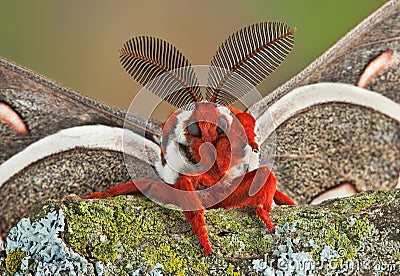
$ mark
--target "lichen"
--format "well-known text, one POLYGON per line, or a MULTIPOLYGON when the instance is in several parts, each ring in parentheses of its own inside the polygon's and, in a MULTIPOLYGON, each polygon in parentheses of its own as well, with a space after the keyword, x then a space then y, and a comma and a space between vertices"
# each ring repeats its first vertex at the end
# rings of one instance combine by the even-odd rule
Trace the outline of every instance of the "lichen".
MULTIPOLYGON (((361 194, 354 197, 328 201, 316 206, 300 206, 279 208, 276 212, 272 212, 272 219, 278 222, 277 232, 273 237, 273 243, 275 244, 274 257, 270 257, 267 261, 260 260, 253 263, 255 271, 262 271, 266 274, 286 271, 279 270, 278 264, 291 262, 298 265, 300 269, 290 272, 301 275, 306 270, 299 260, 286 260, 282 258, 284 251, 308 254, 313 258, 309 260, 303 259, 312 265, 312 272, 323 270, 332 273, 349 273, 348 269, 361 269, 358 262, 365 257, 365 247, 370 241, 380 236, 375 224, 370 221, 374 209, 383 207, 383 203, 389 205, 397 198, 396 206, 398 206, 398 191, 376 191, 361 194), (292 241, 292 236, 296 236, 296 240, 300 241, 298 245, 287 245, 287 241, 292 241), (288 215, 287 208, 291 208, 288 215), (286 238, 286 243, 282 238, 286 238)), ((393 263, 397 259, 393 256, 393 263)))
POLYGON ((99 261, 95 263, 94 268, 96 272, 96 275, 99 276, 103 276, 104 271, 104 267, 102 263, 102 262, 99 261))
MULTIPOLYGON (((54 204, 63 210, 66 222, 63 238, 65 244, 91 262, 89 273, 127 275, 285 275, 351 274, 361 271, 384 273, 400 266, 398 218, 399 214, 399 191, 384 192, 378 191, 365 193, 349 198, 328 201, 316 206, 307 205, 299 206, 276 206, 270 214, 276 228, 273 233, 269 233, 264 224, 257 219, 252 208, 245 208, 231 211, 219 209, 206 211, 207 228, 214 253, 205 257, 197 237, 192 232, 181 211, 164 208, 144 198, 122 196, 101 200, 85 201, 78 199, 65 204, 48 203, 51 207, 45 207, 51 214, 41 214, 52 221, 60 217, 58 211, 54 213, 54 204), (367 268, 361 266, 360 261, 369 261, 367 268)), ((39 267, 37 256, 28 255, 21 259, 19 271, 30 271, 39 267)), ((22 247, 17 247, 23 252, 31 254, 22 247)))
POLYGON ((294 238, 293 233, 296 233, 296 227, 287 223, 282 226, 277 226, 273 235, 275 247, 270 256, 264 256, 264 259, 258 259, 252 260, 252 269, 258 273, 263 273, 263 275, 308 275, 313 268, 313 261, 309 252, 303 251, 303 246, 298 238, 294 238))
POLYGON ((226 271, 226 275, 229 276, 240 276, 240 272, 236 271, 235 270, 235 266, 231 263, 230 263, 227 270, 226 271))
MULTIPOLYGON (((362 210, 371 206, 382 200, 382 194, 375 197, 369 195, 365 198, 361 197, 357 197, 350 199, 342 199, 338 201, 329 201, 324 203, 319 206, 304 206, 292 208, 290 216, 281 216, 277 218, 280 225, 287 223, 295 225, 304 235, 304 240, 313 240, 313 246, 310 253, 314 261, 320 261, 320 255, 326 246, 330 246, 342 254, 340 260, 353 260, 362 242, 371 232, 371 226, 367 214, 357 214, 362 210), (308 232, 307 229, 314 229, 308 232)), ((273 218, 276 218, 277 214, 273 213, 273 218)))
POLYGON ((178 235, 171 235, 171 229, 188 226, 181 212, 165 208, 145 199, 133 197, 116 197, 100 201, 75 201, 64 207, 68 222, 68 228, 65 235, 66 242, 78 252, 84 255, 88 255, 92 258, 103 263, 112 262, 121 269, 121 274, 127 274, 132 273, 141 267, 146 271, 146 267, 154 267, 157 263, 162 264, 162 269, 165 273, 178 275, 197 274, 207 269, 207 264, 200 246, 193 247, 191 239, 180 239, 178 235))
MULTIPOLYGON (((61 274, 68 274, 73 275, 86 272, 87 261, 69 248, 67 248, 61 239, 61 235, 64 230, 64 213, 60 210, 48 213, 42 218, 32 222, 30 218, 22 218, 15 227, 11 229, 10 233, 7 238, 5 245, 5 249, 7 253, 7 258, 11 257, 19 251, 24 252, 25 256, 19 260, 18 270, 22 272, 28 270, 30 265, 35 268, 36 275, 61 274)), ((19 258, 23 255, 19 253, 19 258)), ((17 267, 15 263, 13 267, 17 267)))
POLYGON ((21 265, 22 261, 22 260, 26 255, 26 253, 18 249, 10 249, 8 253, 6 259, 6 264, 5 262, 7 272, 12 273, 10 274, 15 274, 21 265))
POLYGON ((218 245, 220 252, 226 256, 230 256, 234 257, 244 252, 248 254, 258 254, 261 252, 267 252, 271 250, 273 246, 271 239, 271 236, 267 231, 265 227, 256 217, 253 210, 248 208, 232 211, 208 210, 205 216, 211 231, 209 231, 210 238, 218 245))

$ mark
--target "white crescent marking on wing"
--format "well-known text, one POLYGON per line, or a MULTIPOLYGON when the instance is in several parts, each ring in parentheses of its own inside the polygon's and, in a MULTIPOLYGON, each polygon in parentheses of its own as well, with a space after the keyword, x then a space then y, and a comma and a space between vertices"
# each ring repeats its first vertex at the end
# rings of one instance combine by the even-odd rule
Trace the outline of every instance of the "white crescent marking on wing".
POLYGON ((88 125, 84 126, 79 126, 61 130, 58 132, 43 138, 33 143, 4 162, 0 166, 0 187, 9 179, 24 168, 35 162, 48 156, 76 148, 81 147, 91 149, 104 149, 124 152, 123 150, 125 147, 125 153, 132 155, 145 162, 148 162, 159 158, 159 146, 139 135, 131 131, 126 129, 101 125, 88 125), (143 149, 149 149, 150 158, 143 153, 143 149), (125 144, 123 142, 124 138, 125 144))
MULTIPOLYGON (((400 105, 388 98, 376 92, 357 87, 353 85, 341 83, 318 83, 297 88, 285 95, 269 107, 268 110, 258 117, 257 121, 258 125, 264 127, 259 127, 260 137, 260 145, 283 123, 295 114, 315 105, 334 102, 339 103, 347 103, 367 107, 375 110, 399 122, 400 122, 400 105)), ((396 187, 400 189, 400 176, 396 187)))
POLYGON ((351 196, 357 193, 357 191, 354 187, 354 186, 348 183, 345 183, 326 191, 323 193, 319 195, 311 201, 311 204, 314 205, 318 204, 326 200, 336 198, 342 198, 351 196))
POLYGON ((349 84, 337 83, 318 83, 297 88, 285 95, 269 107, 268 110, 258 117, 257 122, 259 126, 260 136, 260 145, 276 130, 276 128, 295 114, 315 105, 334 102, 339 103, 347 103, 371 108, 400 122, 400 105, 388 98, 378 93, 357 87, 349 84))

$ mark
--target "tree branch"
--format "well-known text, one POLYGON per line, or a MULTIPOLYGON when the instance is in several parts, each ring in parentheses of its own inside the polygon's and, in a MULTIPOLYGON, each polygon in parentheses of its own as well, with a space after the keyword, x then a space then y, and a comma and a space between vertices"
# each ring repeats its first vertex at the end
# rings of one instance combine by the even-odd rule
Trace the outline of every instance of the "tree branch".
POLYGON ((50 271, 54 273, 83 273, 87 275, 138 275, 162 273, 166 275, 241 275, 271 275, 288 272, 299 275, 334 273, 351 274, 395 271, 400 268, 400 221, 400 190, 366 192, 347 198, 327 201, 319 205, 276 206, 270 215, 277 226, 274 233, 268 233, 265 227, 255 216, 253 210, 249 208, 230 211, 222 210, 210 210, 206 212, 209 234, 215 253, 205 258, 200 245, 180 211, 164 208, 144 198, 124 196, 101 200, 86 201, 69 196, 67 204, 52 200, 45 203, 27 219, 22 219, 9 235, 0 262, 0 275, 6 275, 11 272, 37 272, 50 271))

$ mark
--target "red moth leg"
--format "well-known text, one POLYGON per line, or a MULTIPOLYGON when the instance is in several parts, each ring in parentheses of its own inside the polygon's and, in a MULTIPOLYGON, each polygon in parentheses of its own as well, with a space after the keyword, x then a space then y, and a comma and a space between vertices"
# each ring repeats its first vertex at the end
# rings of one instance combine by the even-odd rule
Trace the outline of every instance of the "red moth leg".
POLYGON ((103 192, 97 192, 87 196, 83 198, 86 199, 93 199, 106 198, 115 196, 120 195, 142 195, 141 191, 146 190, 150 187, 151 184, 156 182, 146 179, 140 179, 142 180, 138 180, 131 182, 124 183, 110 188, 103 192))
POLYGON ((167 204, 172 203, 178 206, 176 198, 179 198, 178 193, 179 192, 170 185, 160 181, 154 181, 147 179, 141 179, 130 182, 123 183, 110 188, 103 192, 97 192, 87 196, 83 199, 96 199, 112 197, 120 195, 132 195, 141 196, 145 195, 153 200, 162 204, 167 204), (177 193, 174 193, 175 190, 177 193))
POLYGON ((278 205, 289 205, 293 206, 296 205, 291 198, 279 190, 276 190, 274 197, 274 202, 278 205))
MULTIPOLYGON (((240 208, 247 206, 254 206, 257 215, 266 225, 269 231, 274 229, 274 225, 270 218, 269 213, 271 210, 273 200, 280 205, 296 205, 287 195, 276 189, 276 179, 270 170, 266 167, 261 167, 261 168, 247 173, 243 176, 236 178, 236 181, 241 181, 236 190, 216 206, 214 207, 222 207, 226 209, 240 208), (250 189, 254 187, 253 185, 259 189, 255 194, 250 196, 249 193, 250 189)), ((237 185, 238 183, 234 180, 232 185, 237 185)))
POLYGON ((184 214, 186 219, 191 226, 193 234, 197 235, 198 238, 203 248, 204 254, 207 255, 212 252, 206 226, 204 215, 205 210, 200 200, 197 196, 195 192, 199 187, 199 185, 206 185, 216 181, 212 180, 210 176, 206 174, 201 175, 182 175, 178 180, 174 187, 178 189, 186 192, 184 196, 180 196, 181 200, 179 204, 184 210, 184 214))
POLYGON ((201 210, 193 211, 184 211, 184 214, 186 219, 189 223, 191 225, 193 234, 197 235, 198 238, 203 248, 204 254, 207 255, 213 251, 210 244, 204 216, 205 209, 201 210))
POLYGON ((111 197, 121 195, 132 195, 141 196, 145 195, 150 198, 157 202, 164 204, 172 203, 176 205, 175 198, 178 197, 171 185, 164 182, 158 181, 154 181, 147 179, 141 179, 121 184, 112 187, 103 192, 96 192, 83 198, 85 199, 98 199, 111 197))

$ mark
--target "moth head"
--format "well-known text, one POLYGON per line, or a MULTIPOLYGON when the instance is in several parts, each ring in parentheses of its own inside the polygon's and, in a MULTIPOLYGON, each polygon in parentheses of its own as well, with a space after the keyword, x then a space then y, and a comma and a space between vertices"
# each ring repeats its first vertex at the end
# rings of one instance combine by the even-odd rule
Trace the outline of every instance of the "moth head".
POLYGON ((191 113, 191 115, 186 122, 185 135, 189 140, 193 140, 212 143, 213 144, 217 141, 218 137, 222 135, 226 135, 229 127, 232 120, 232 115, 228 113, 230 111, 225 107, 219 107, 213 103, 204 102, 202 103, 198 103, 191 113))
POLYGON ((199 162, 200 156, 200 147, 204 144, 208 144, 213 147, 222 139, 228 139, 231 131, 232 124, 234 120, 234 116, 227 107, 220 106, 213 103, 203 102, 201 103, 197 103, 192 110, 179 110, 171 115, 163 124, 162 137, 161 141, 162 147, 166 150, 171 149, 171 147, 175 147, 187 153, 190 153, 189 159, 193 158, 194 163, 199 162))

